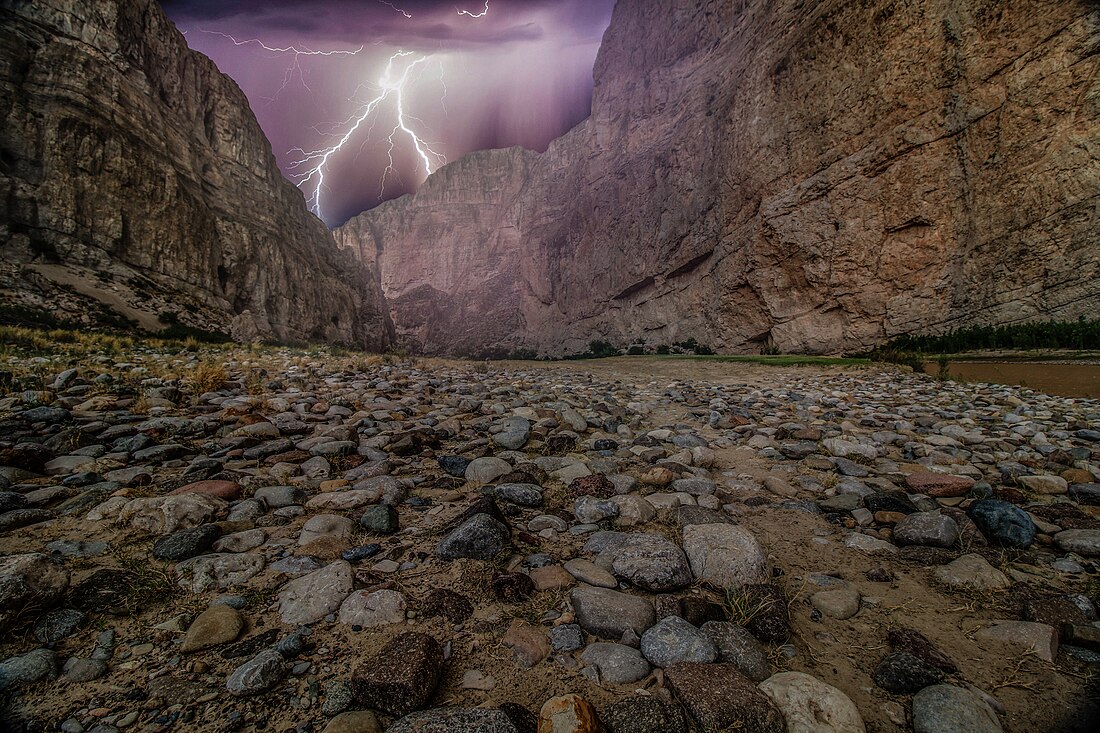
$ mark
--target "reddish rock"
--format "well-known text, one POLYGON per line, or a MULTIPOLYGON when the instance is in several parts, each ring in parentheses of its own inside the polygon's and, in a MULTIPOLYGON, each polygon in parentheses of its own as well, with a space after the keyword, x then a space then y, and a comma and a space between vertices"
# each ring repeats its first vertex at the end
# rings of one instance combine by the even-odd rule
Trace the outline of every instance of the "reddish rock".
POLYGON ((731 729, 747 733, 785 733, 786 727, 784 717, 768 696, 759 690, 753 681, 732 664, 681 663, 667 667, 664 671, 667 684, 698 724, 705 730, 731 729))
POLYGON ((968 493, 975 483, 974 479, 958 476, 929 472, 913 473, 906 477, 905 482, 911 492, 925 494, 932 497, 954 497, 963 496, 968 493))
POLYGON ((171 495, 186 494, 198 494, 216 497, 229 501, 239 499, 243 488, 236 482, 221 480, 207 480, 189 484, 170 492, 171 495))
POLYGON ((352 686, 359 704, 397 717, 427 706, 442 677, 444 663, 442 647, 433 637, 421 633, 409 632, 397 636, 389 642, 372 658, 363 663, 352 675, 352 686))
POLYGON ((530 668, 544 660, 550 654, 550 646, 546 633, 540 628, 519 619, 513 619, 503 639, 503 644, 511 648, 517 665, 522 668, 530 668))
POLYGON ((570 491, 575 496, 593 496, 604 499, 612 497, 617 494, 616 487, 605 475, 597 473, 577 478, 570 483, 570 491))
POLYGON ((538 733, 602 733, 605 729, 601 723, 594 708, 580 695, 570 694, 546 700, 540 712, 538 723, 538 733))

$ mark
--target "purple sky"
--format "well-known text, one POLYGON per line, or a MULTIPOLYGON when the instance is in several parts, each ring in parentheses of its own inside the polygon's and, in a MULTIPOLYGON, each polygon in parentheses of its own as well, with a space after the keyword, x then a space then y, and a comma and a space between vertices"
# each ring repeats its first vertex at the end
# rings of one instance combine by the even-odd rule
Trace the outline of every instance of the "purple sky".
POLYGON ((518 145, 539 150, 589 115, 592 65, 615 0, 491 0, 486 13, 484 0, 338 0, 238 2, 231 0, 161 0, 166 12, 185 34, 191 47, 211 57, 245 91, 287 177, 313 175, 300 184, 315 211, 331 226, 381 202, 415 190, 431 170, 472 150, 518 145), (389 138, 393 129, 392 165, 389 138), (384 96, 372 109, 367 105, 384 96))

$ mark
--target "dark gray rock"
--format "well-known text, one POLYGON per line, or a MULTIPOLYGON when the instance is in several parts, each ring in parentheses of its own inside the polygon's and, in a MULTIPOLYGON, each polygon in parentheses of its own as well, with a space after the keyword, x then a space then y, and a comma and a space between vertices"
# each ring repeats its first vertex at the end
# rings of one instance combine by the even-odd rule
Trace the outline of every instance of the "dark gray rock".
POLYGON ((362 515, 359 522, 360 526, 370 534, 387 536, 396 533, 399 529, 399 516, 397 511, 393 506, 386 504, 379 504, 367 508, 362 515))
POLYGON ((42 644, 51 644, 70 636, 86 621, 86 614, 74 609, 58 609, 45 614, 35 623, 33 632, 36 639, 42 644))
POLYGON ((682 709, 675 705, 667 704, 653 696, 634 696, 613 703, 602 713, 601 718, 611 733, 687 733, 687 721, 682 709))
POLYGON ((483 487, 482 493, 495 499, 526 507, 540 507, 543 503, 543 496, 541 487, 527 483, 507 483, 494 486, 483 487))
POLYGON ((435 555, 443 559, 470 558, 488 560, 497 556, 510 541, 510 533, 506 526, 487 514, 476 514, 468 519, 439 542, 435 549, 435 555))
POLYGON ((912 694, 926 687, 943 681, 944 675, 941 670, 906 652, 895 652, 888 655, 881 661, 872 674, 872 678, 876 685, 894 694, 912 694))
POLYGON ((53 651, 46 649, 38 649, 22 655, 9 658, 0 662, 0 690, 32 683, 45 678, 53 679, 57 673, 57 660, 53 651))
POLYGON ((643 633, 641 637, 641 652, 650 663, 662 668, 682 662, 712 663, 718 658, 718 649, 706 634, 679 616, 669 616, 662 619, 643 633))
POLYGON ((1033 543, 1036 533, 1036 527, 1028 514, 1018 507, 1008 502, 994 499, 984 499, 973 502, 967 511, 967 515, 987 539, 994 543, 1010 547, 1027 548, 1033 543))
POLYGON ((732 623, 716 621, 710 621, 702 625, 701 630, 717 648, 719 662, 733 664, 744 674, 755 682, 760 682, 772 675, 772 666, 765 647, 746 629, 732 623))
POLYGON ((220 528, 213 524, 204 524, 193 528, 179 531, 161 538, 154 543, 152 553, 155 558, 171 562, 176 562, 198 556, 207 552, 222 533, 220 528))

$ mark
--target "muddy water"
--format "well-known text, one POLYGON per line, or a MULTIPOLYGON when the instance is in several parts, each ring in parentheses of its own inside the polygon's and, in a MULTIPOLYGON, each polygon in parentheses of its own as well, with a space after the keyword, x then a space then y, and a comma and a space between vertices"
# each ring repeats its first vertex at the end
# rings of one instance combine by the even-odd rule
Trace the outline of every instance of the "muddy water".
MULTIPOLYGON (((1074 397, 1100 398, 1100 364, 1094 363, 997 362, 978 361, 950 361, 949 372, 952 377, 966 381, 981 382, 1023 386, 1051 394, 1074 397)), ((937 363, 930 362, 925 365, 925 371, 930 374, 938 374, 937 363)))

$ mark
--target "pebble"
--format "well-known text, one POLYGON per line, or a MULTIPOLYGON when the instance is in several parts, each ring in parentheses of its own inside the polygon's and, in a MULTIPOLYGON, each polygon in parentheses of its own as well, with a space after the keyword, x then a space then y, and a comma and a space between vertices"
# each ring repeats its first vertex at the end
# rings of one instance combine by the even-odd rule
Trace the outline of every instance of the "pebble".
POLYGON ((552 698, 544 703, 539 714, 538 729, 539 733, 601 733, 603 727, 593 706, 580 695, 571 694, 552 698))
POLYGON ((217 604, 199 614, 188 628, 183 644, 178 649, 185 654, 229 643, 238 637, 244 629, 244 619, 238 611, 225 604, 217 604))

